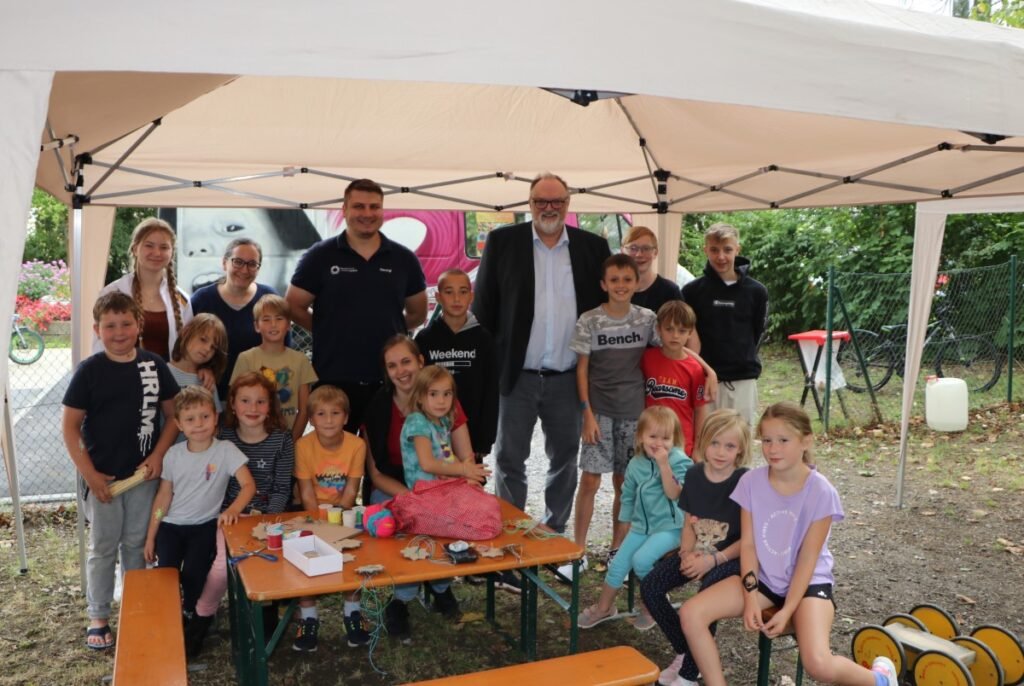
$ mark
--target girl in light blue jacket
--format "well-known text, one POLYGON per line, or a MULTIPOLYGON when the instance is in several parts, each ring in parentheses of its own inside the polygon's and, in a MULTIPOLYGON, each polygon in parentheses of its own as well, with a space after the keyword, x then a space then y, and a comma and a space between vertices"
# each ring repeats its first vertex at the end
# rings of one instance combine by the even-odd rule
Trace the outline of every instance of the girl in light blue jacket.
MULTIPOLYGON (((615 596, 631 569, 642 580, 663 555, 679 547, 683 522, 683 513, 677 503, 686 471, 694 462, 682 451, 683 440, 681 426, 675 413, 667 407, 651 406, 639 416, 633 455, 627 467, 622 491, 619 521, 632 525, 617 554, 610 561, 600 600, 580 613, 578 620, 579 629, 588 629, 617 616, 618 610, 614 603, 615 596)), ((643 606, 640 615, 633 624, 638 630, 646 631, 656 624, 643 606)))

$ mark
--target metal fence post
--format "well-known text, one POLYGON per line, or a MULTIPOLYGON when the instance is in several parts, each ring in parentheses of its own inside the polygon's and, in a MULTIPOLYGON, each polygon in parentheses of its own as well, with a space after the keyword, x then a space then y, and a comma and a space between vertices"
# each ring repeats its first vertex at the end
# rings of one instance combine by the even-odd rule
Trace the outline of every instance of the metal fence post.
POLYGON ((1017 281, 1017 259, 1016 255, 1011 255, 1010 260, 1010 278, 1009 309, 1008 318, 1009 322, 1008 333, 1007 374, 1007 402, 1010 403, 1013 399, 1013 381, 1015 361, 1014 340, 1014 336, 1016 324, 1016 294, 1018 286, 1017 281))
MULTIPOLYGON (((830 423, 830 401, 832 386, 832 354, 833 342, 832 338, 833 324, 833 294, 835 274, 834 266, 830 265, 828 269, 828 287, 826 303, 826 323, 825 358, 825 380, 823 414, 824 430, 827 435, 829 431, 830 423)), ((816 379, 811 381, 816 383, 816 379)))

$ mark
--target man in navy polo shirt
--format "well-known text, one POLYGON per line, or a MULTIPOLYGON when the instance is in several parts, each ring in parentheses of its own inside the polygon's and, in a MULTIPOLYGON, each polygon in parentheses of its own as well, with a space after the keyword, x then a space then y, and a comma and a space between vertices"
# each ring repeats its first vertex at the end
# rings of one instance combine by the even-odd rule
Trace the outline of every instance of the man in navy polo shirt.
POLYGON ((382 382, 380 351, 385 340, 394 334, 407 332, 424 322, 427 309, 426 283, 423 271, 414 253, 380 233, 383 222, 383 189, 371 179, 361 179, 352 182, 345 190, 343 209, 347 228, 337 236, 323 240, 310 248, 299 262, 286 294, 295 321, 313 333, 313 365, 321 384, 330 384, 341 388, 349 397, 351 409, 345 429, 353 432, 361 425, 364 409, 382 382))

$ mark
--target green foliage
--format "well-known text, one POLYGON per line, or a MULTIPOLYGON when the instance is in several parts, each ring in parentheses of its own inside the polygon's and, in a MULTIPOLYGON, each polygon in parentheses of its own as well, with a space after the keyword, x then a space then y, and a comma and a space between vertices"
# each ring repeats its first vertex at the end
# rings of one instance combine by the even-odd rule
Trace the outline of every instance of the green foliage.
POLYGON ((129 269, 129 250, 132 233, 136 225, 146 218, 156 215, 156 208, 146 208, 123 207, 117 209, 110 247, 105 283, 109 283, 126 273, 129 269))
POLYGON ((972 3, 966 0, 959 3, 955 11, 956 16, 968 16, 972 19, 1013 27, 1024 27, 1024 0, 996 0, 992 2, 985 0, 978 0, 972 3), (964 11, 966 4, 970 4, 969 14, 964 11))
POLYGON ((36 189, 33 193, 33 198, 29 223, 29 230, 27 234, 23 254, 23 260, 49 262, 66 259, 68 252, 67 224, 68 210, 64 204, 44 191, 36 189))

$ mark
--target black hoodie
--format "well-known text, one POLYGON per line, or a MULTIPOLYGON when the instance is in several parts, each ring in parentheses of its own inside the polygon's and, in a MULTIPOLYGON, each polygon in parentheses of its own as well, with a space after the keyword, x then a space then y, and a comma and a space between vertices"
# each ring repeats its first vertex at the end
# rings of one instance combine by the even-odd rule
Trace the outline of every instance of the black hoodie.
POLYGON ((762 366, 757 353, 761 337, 766 327, 768 308, 768 292, 764 285, 749 276, 750 260, 738 255, 735 260, 735 271, 739 280, 728 286, 708 262, 705 267, 704 275, 686 284, 682 289, 683 300, 694 309, 697 320, 696 326, 701 342, 701 355, 716 372, 720 381, 735 381, 759 378, 762 366))
POLYGON ((426 364, 444 367, 453 375, 456 385, 456 394, 465 413, 474 452, 480 454, 489 454, 496 436, 498 409, 498 368, 493 338, 470 311, 466 324, 457 332, 453 332, 440 315, 416 335, 415 339, 424 357, 426 364))

